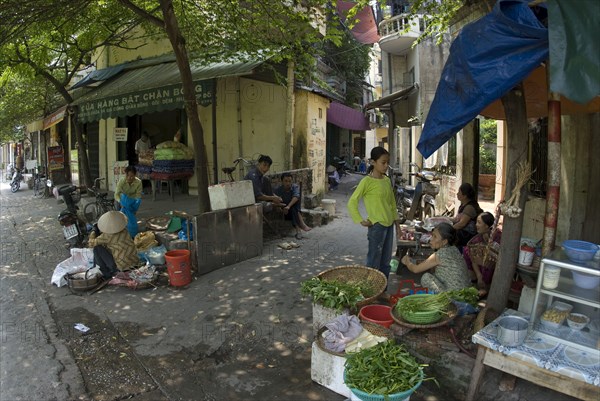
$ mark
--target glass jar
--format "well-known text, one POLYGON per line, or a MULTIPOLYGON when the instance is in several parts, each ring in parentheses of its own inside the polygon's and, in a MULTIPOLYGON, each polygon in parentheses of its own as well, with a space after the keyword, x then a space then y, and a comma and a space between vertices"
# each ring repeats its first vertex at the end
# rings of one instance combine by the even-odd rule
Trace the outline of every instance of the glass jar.
POLYGON ((559 282, 561 270, 559 267, 553 266, 547 266, 544 270, 543 280, 542 282, 542 286, 547 289, 553 289, 557 287, 559 282))

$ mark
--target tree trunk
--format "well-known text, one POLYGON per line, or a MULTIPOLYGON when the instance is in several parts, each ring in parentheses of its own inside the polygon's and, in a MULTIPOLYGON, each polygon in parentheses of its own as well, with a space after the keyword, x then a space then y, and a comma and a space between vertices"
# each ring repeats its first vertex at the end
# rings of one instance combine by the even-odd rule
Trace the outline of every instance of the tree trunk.
MULTIPOLYGON (((523 209, 518 218, 514 218, 504 215, 501 247, 487 302, 488 307, 499 313, 503 311, 506 306, 519 253, 524 211, 528 189, 524 186, 521 190, 518 207, 523 209)), ((520 161, 527 161, 528 151, 528 125, 527 121, 525 99, 522 86, 520 85, 502 97, 502 102, 505 110, 507 129, 507 163, 508 169, 506 190, 504 200, 509 200, 516 182, 516 169, 520 161)))
POLYGON ((202 125, 200 121, 194 85, 188 56, 184 38, 181 35, 171 0, 160 0, 161 7, 164 19, 165 28, 173 49, 181 76, 185 102, 185 107, 189 121, 195 150, 195 171, 197 179, 199 203, 199 213, 210 211, 210 203, 208 193, 207 157, 202 125))
POLYGON ((71 108, 68 108, 67 112, 70 118, 71 129, 75 130, 77 145, 79 162, 79 166, 81 175, 81 181, 80 186, 87 187, 92 187, 93 185, 89 164, 88 156, 87 151, 87 144, 84 140, 80 125, 77 122, 76 115, 71 108))

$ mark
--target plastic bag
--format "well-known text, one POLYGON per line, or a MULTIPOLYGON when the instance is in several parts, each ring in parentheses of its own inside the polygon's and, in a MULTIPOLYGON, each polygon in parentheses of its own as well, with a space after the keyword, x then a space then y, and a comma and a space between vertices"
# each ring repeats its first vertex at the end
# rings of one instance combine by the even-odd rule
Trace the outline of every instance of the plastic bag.
POLYGON ((160 265, 165 264, 165 255, 167 251, 166 247, 163 245, 153 247, 144 253, 145 259, 151 264, 156 265, 160 265))
POLYGON ((127 229, 132 238, 136 236, 138 232, 138 228, 137 219, 135 215, 141 203, 141 198, 131 198, 124 194, 121 194, 120 200, 121 206, 121 211, 128 217, 127 229))
POLYGON ((454 300, 452 300, 452 303, 456 306, 458 311, 457 316, 462 316, 470 314, 478 313, 479 309, 475 307, 468 303, 454 300))
POLYGON ((51 283, 59 287, 67 285, 67 283, 64 276, 69 273, 73 273, 82 272, 94 266, 94 262, 93 249, 89 248, 72 248, 70 251, 72 256, 61 262, 56 266, 51 279, 51 283))
MULTIPOLYGON (((182 228, 181 229, 178 233, 178 238, 181 240, 187 240, 187 234, 188 224, 186 219, 181 219, 181 224, 182 228)), ((193 226, 191 222, 189 224, 189 232, 190 236, 189 240, 192 241, 193 239, 193 226)))

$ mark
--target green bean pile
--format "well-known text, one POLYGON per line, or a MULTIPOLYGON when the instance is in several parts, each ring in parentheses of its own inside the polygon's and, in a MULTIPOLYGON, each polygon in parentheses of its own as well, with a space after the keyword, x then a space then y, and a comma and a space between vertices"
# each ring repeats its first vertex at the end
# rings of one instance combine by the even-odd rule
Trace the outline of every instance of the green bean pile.
POLYGON ((345 363, 345 382, 348 387, 355 388, 370 394, 376 394, 385 396, 409 390, 419 383, 424 377, 422 369, 425 365, 420 365, 405 349, 403 345, 396 345, 390 340, 362 350, 357 353, 349 354, 345 363))
POLYGON ((418 297, 406 297, 399 300, 396 306, 396 310, 401 314, 407 314, 419 312, 438 312, 443 314, 447 313, 448 307, 451 302, 451 299, 447 292, 443 292, 438 294, 433 294, 428 296, 418 297))

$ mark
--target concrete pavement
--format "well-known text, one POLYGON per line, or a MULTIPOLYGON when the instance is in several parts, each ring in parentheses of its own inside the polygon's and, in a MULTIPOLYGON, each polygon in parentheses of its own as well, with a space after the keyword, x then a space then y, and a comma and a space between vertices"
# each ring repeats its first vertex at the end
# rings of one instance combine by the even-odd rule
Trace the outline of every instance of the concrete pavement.
MULTIPOLYGON (((120 399, 149 400, 340 400, 345 399, 310 380, 310 347, 312 340, 312 314, 310 301, 299 294, 300 283, 328 268, 364 262, 367 246, 365 229, 351 222, 345 208, 351 187, 363 177, 351 175, 344 178, 338 190, 326 196, 337 201, 338 215, 332 222, 308 232, 298 248, 286 251, 276 247, 280 240, 265 242, 263 255, 195 278, 189 286, 179 289, 166 286, 136 291, 120 287, 107 287, 95 294, 73 294, 68 289, 50 286, 50 278, 55 265, 68 256, 55 215, 63 208, 52 199, 35 200, 26 188, 13 195, 2 182, 0 194, 2 249, 0 269, 2 276, 0 283, 2 338, 0 362, 0 400, 62 400, 85 399, 109 400, 120 399), (92 329, 85 336, 73 329, 74 323, 82 323, 92 329)), ((519 380, 514 392, 498 392, 499 373, 490 372, 483 383, 481 400, 568 400, 572 399, 519 380)), ((155 202, 145 195, 138 214, 140 220, 177 209, 194 214, 198 211, 194 197, 176 194, 174 204, 166 194, 159 194, 155 202)), ((427 382, 411 400, 452 400, 455 396, 427 382)), ((470 358, 455 352, 462 377, 470 374, 470 358)), ((394 292, 399 278, 392 275, 389 291, 394 292)))

